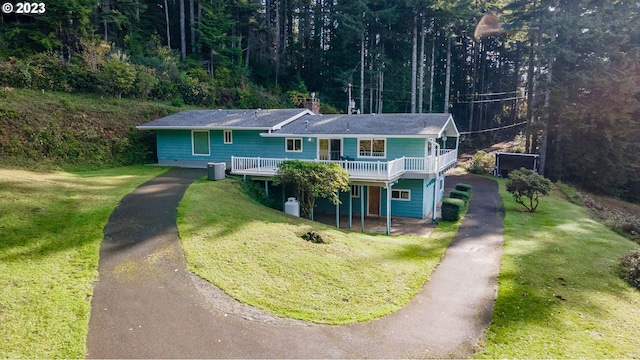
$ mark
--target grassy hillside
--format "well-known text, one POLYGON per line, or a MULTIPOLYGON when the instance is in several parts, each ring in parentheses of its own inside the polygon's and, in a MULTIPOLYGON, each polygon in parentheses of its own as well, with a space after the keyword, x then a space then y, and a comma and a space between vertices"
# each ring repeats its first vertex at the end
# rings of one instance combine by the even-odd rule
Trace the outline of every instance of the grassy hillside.
POLYGON ((505 191, 505 180, 500 179, 500 191, 506 211, 504 234, 505 244, 499 279, 500 286, 491 324, 483 350, 475 357, 488 359, 507 358, 585 358, 606 359, 640 358, 640 341, 638 335, 640 327, 640 292, 619 277, 620 258, 629 251, 639 249, 638 245, 615 233, 594 219, 585 207, 570 203, 560 191, 555 191, 549 196, 542 198, 537 213, 529 214, 505 191))
POLYGON ((0 89, 0 166, 16 166, 34 168, 101 168, 152 161, 155 156, 155 138, 153 133, 137 131, 134 126, 179 111, 179 108, 158 103, 144 102, 128 99, 103 98, 91 95, 73 95, 65 93, 43 92, 21 89, 8 90, 0 89))
POLYGON ((236 180, 229 179, 213 182, 202 179, 189 187, 178 209, 178 225, 183 248, 191 271, 217 285, 232 297, 242 302, 271 312, 283 317, 330 324, 347 324, 385 316, 402 308, 417 294, 436 266, 457 231, 459 223, 442 222, 429 238, 375 235, 339 230, 330 226, 287 215, 282 212, 265 208, 253 202, 242 193, 236 180), (327 243, 316 244, 303 240, 301 236, 310 231, 317 231, 327 243))
POLYGON ((41 172, 0 169, 0 340, 0 359, 12 358, 73 359, 84 357, 93 286, 98 276, 99 247, 103 237, 103 229, 111 213, 122 198, 136 187, 167 170, 160 167, 137 166, 75 173, 57 171, 41 172))

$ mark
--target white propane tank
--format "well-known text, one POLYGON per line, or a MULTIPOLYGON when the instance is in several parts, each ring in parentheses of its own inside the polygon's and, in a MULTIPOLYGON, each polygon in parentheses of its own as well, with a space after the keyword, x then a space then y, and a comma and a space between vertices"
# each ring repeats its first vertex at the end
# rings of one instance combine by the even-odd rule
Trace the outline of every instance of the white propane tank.
POLYGON ((294 197, 290 197, 285 204, 285 213, 298 217, 300 216, 300 208, 299 203, 294 197))

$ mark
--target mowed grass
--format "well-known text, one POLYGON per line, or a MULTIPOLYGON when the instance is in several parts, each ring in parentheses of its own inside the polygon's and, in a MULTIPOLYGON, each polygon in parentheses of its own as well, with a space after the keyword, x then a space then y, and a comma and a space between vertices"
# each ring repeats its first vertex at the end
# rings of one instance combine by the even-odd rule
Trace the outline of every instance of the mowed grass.
POLYGON ((40 172, 0 169, 0 358, 84 358, 93 284, 96 279, 100 244, 103 237, 103 227, 121 198, 143 182, 162 173, 165 169, 139 166, 80 173, 52 172, 40 172))
POLYGON ((499 292, 486 342, 476 358, 640 358, 640 291, 632 287, 618 277, 620 256, 639 246, 618 235, 590 217, 586 209, 565 200, 559 191, 542 199, 537 214, 522 213, 522 207, 514 202, 512 196, 506 192, 503 180, 499 185, 506 211, 504 236, 505 248, 499 280, 499 292))
POLYGON ((236 180, 229 179, 215 182, 200 180, 190 187, 179 207, 178 225, 181 239, 190 269, 203 278, 211 282, 239 301, 271 312, 280 316, 327 324, 346 324, 377 318, 391 313, 405 306, 419 290, 442 256, 457 230, 458 223, 443 224, 428 238, 383 236, 342 231, 332 227, 298 218, 254 204, 242 193, 236 180), (300 236, 309 231, 318 231, 328 244, 316 244, 305 241, 300 236))

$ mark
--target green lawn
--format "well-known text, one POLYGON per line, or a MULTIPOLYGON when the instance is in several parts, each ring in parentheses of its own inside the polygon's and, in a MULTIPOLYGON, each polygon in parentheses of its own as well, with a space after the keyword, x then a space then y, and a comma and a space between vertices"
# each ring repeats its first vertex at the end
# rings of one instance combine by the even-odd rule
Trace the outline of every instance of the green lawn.
POLYGON ((521 211, 522 207, 514 202, 501 180, 501 192, 506 210, 505 225, 505 251, 501 267, 499 291, 491 325, 484 348, 476 357, 481 358, 640 358, 640 291, 632 287, 617 276, 620 256, 638 245, 618 235, 592 219, 586 209, 565 200, 559 192, 541 199, 538 213, 530 214, 521 211))
POLYGON ((40 172, 0 169, 0 340, 0 358, 83 358, 94 282, 97 278, 97 269, 100 243, 103 237, 103 228, 109 216, 122 197, 132 191, 137 186, 167 169, 139 166, 80 173, 52 172, 40 172))
POLYGON ((220 287, 227 293, 240 301, 282 316, 320 323, 343 324, 366 320, 387 315, 405 306, 428 278, 455 234, 458 223, 442 224, 429 239, 413 237, 394 237, 342 231, 329 226, 289 216, 279 211, 272 210, 253 203, 242 193, 236 180, 213 181, 200 180, 190 187, 180 205, 178 222, 180 234, 190 270, 220 287), (311 230, 317 231, 330 242, 326 244, 314 244, 301 239, 300 235, 311 230))

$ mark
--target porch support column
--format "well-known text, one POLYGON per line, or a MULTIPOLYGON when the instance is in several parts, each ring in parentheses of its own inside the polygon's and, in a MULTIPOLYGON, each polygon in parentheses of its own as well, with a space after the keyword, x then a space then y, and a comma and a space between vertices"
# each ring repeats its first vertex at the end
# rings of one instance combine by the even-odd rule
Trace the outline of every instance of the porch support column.
POLYGON ((365 230, 365 226, 364 222, 365 216, 365 212, 364 189, 364 185, 360 185, 360 193, 361 213, 361 231, 364 232, 365 230))
POLYGON ((391 189, 392 185, 388 183, 387 188, 387 230, 386 232, 388 236, 391 232, 391 189))
MULTIPOLYGON (((340 210, 339 201, 336 205, 336 226, 339 230, 340 226, 340 210)), ((338 200, 339 198, 340 193, 338 190, 337 192, 338 200)))
POLYGON ((267 198, 269 197, 269 193, 268 180, 265 180, 265 193, 267 198))
POLYGON ((348 220, 348 228, 351 229, 352 227, 352 223, 353 205, 353 193, 352 188, 350 185, 349 197, 349 201, 348 220))

